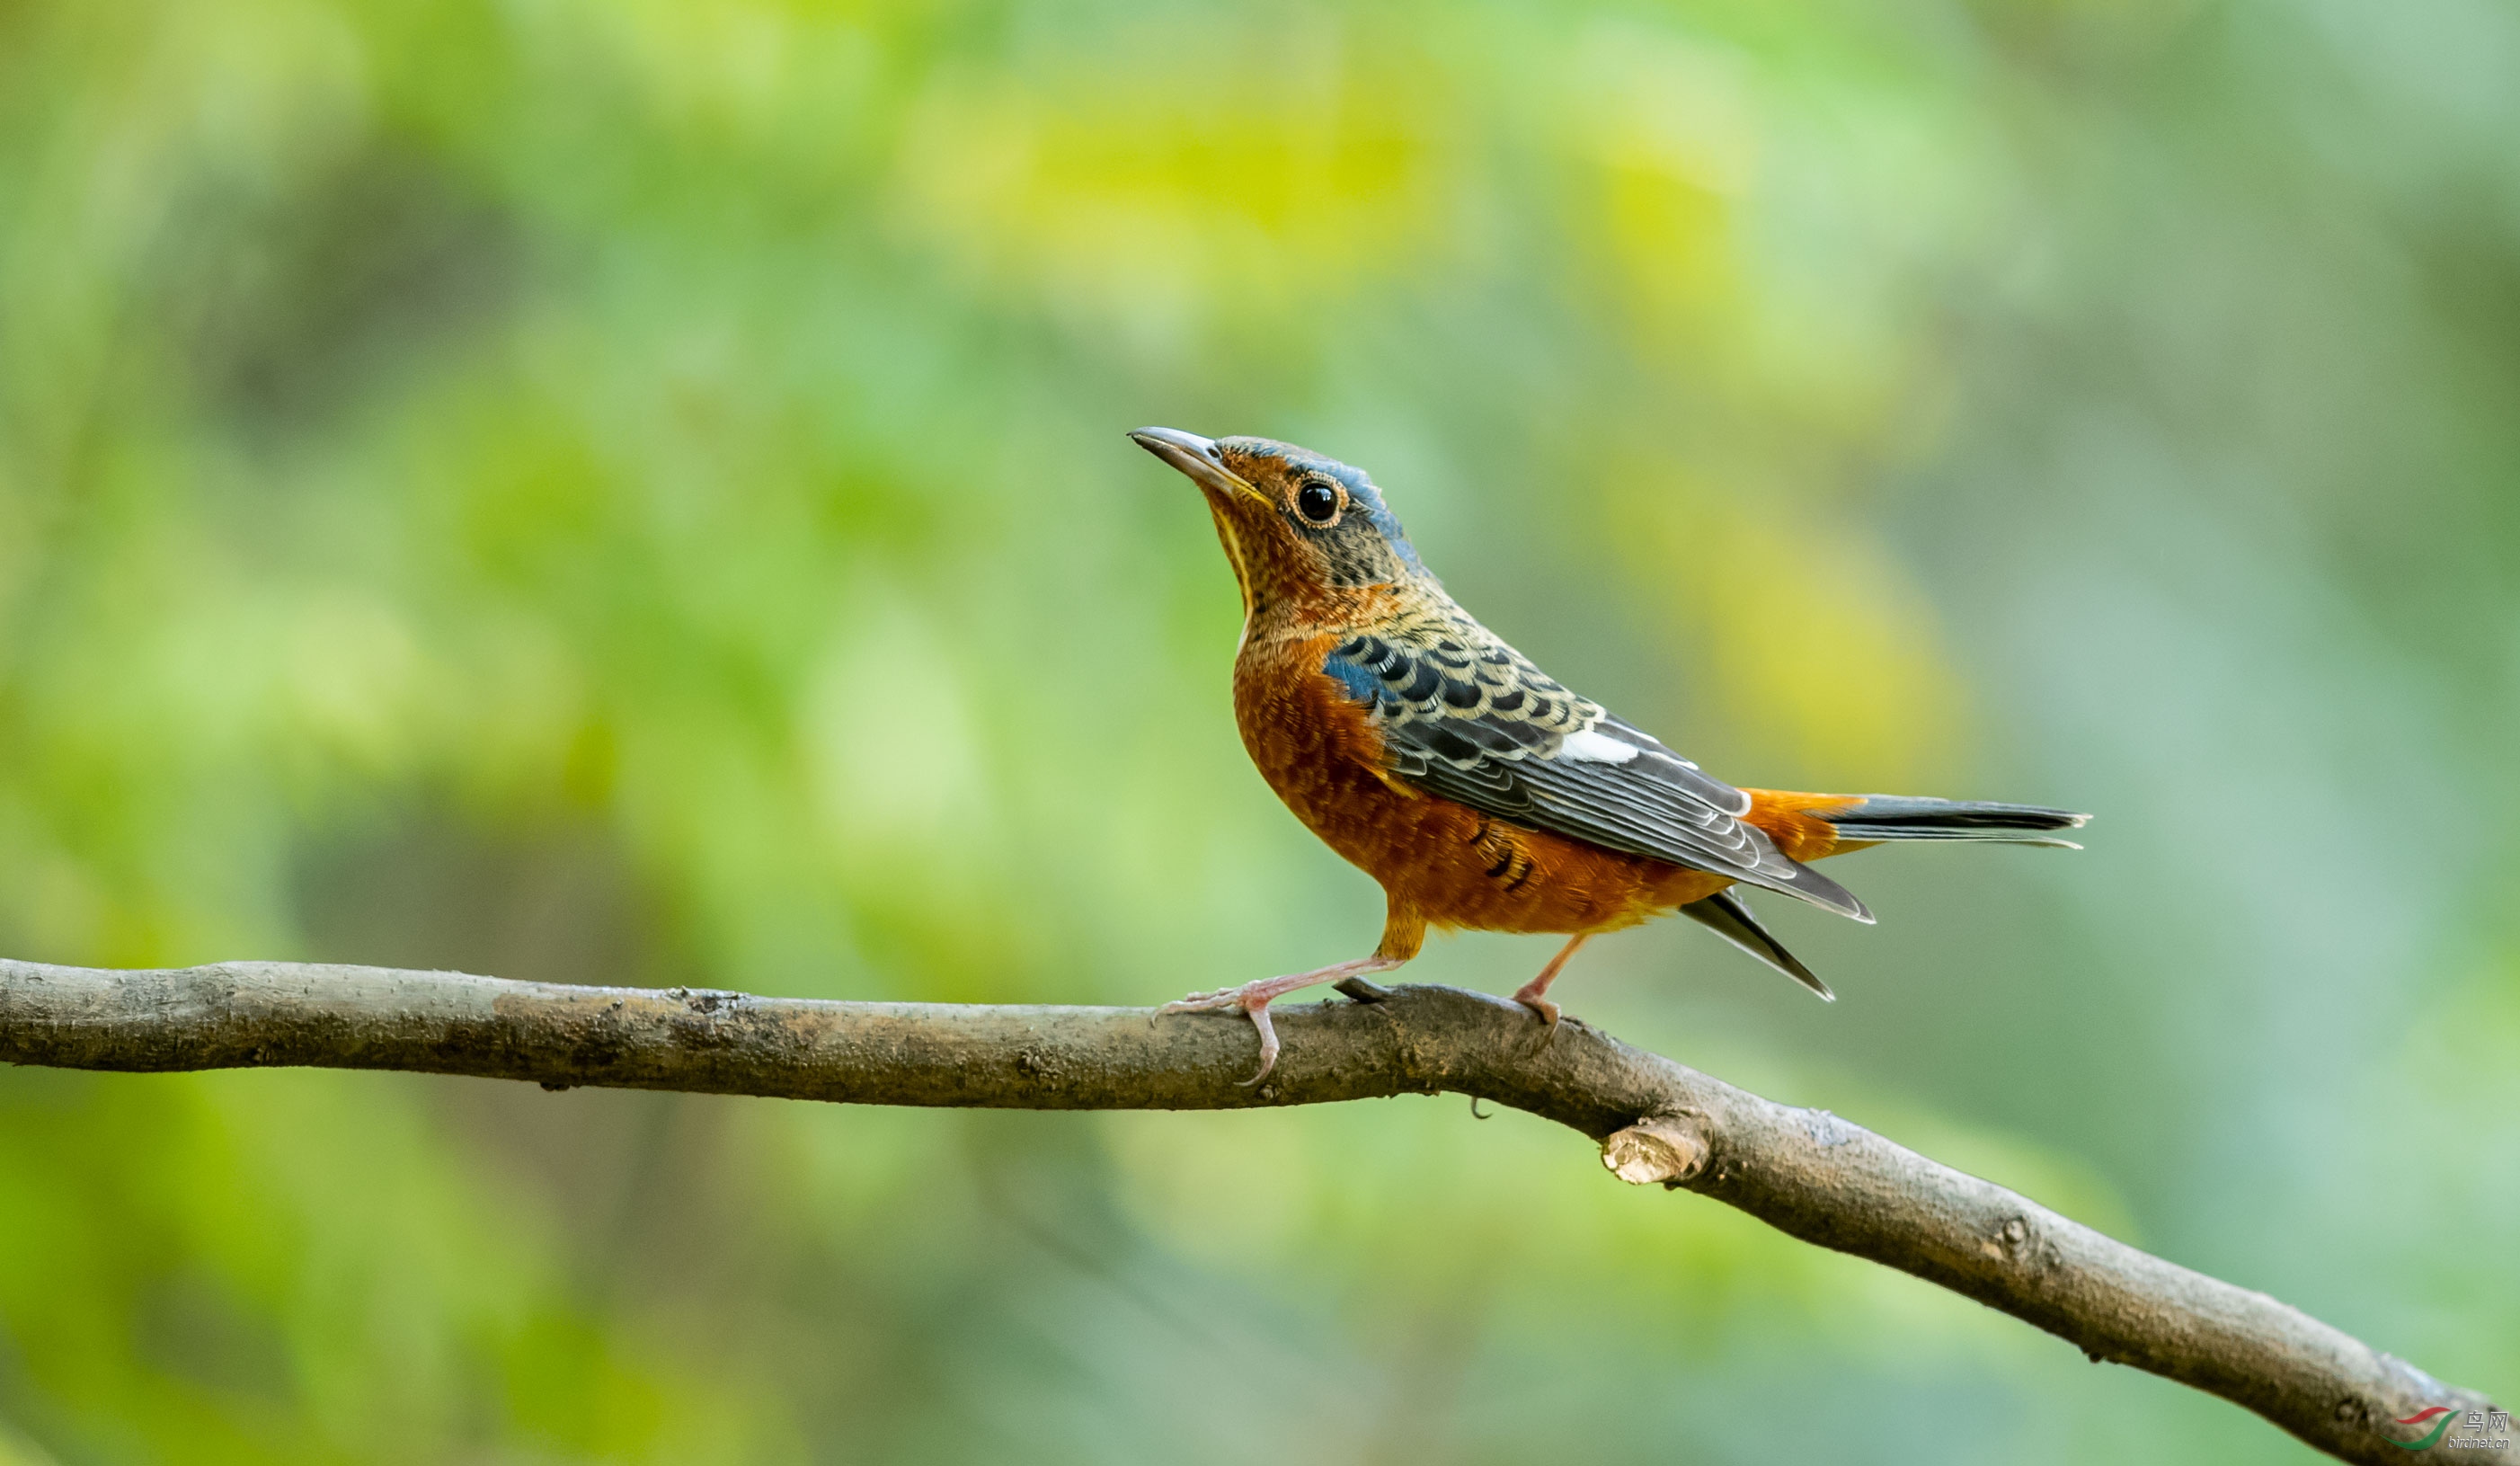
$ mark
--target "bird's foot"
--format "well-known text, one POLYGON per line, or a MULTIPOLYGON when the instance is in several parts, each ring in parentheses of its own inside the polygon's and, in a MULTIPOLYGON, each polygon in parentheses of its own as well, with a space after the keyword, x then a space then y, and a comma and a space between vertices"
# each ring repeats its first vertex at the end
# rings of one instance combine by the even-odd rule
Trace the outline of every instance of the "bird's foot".
POLYGON ((1325 983, 1335 983, 1401 966, 1399 959, 1374 956, 1343 962, 1310 972, 1260 980, 1238 986, 1192 994, 1156 1009, 1156 1017, 1182 1013, 1237 1010, 1248 1016, 1260 1037, 1260 1069, 1243 1085, 1257 1084, 1271 1073, 1281 1049, 1269 1013, 1269 1004, 1279 995, 1325 983))
POLYGON ((1553 1039, 1559 1023, 1561 1010, 1558 1005, 1544 995, 1568 961, 1590 939, 1590 933, 1575 935, 1537 976, 1513 994, 1513 1000, 1532 1010, 1546 1025, 1546 1037, 1553 1039))
POLYGON ((1558 1004, 1542 995, 1546 986, 1545 983, 1535 981, 1513 993, 1513 1000, 1532 1010, 1552 1032, 1560 1022, 1561 1010, 1558 1004))

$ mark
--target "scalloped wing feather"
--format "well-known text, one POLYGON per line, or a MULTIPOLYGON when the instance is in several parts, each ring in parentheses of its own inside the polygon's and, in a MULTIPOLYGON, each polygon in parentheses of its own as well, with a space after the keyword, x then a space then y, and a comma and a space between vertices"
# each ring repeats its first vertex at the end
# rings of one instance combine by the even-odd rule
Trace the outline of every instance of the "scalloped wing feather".
POLYGON ((1363 706, 1381 736, 1391 774, 1421 790, 1508 821, 1612 849, 1715 873, 1801 898, 1865 922, 1872 919, 1861 901, 1830 879, 1782 855, 1762 832, 1737 817, 1750 809, 1750 797, 1558 683, 1438 592, 1331 648, 1321 669, 1363 706))

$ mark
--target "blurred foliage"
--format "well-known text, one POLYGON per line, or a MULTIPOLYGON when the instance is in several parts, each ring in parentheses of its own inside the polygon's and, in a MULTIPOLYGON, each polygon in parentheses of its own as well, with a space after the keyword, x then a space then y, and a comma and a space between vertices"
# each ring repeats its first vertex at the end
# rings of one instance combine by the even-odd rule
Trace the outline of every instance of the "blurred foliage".
MULTIPOLYGON (((1847 999, 1825 1011, 1696 933, 1652 929, 1589 951, 1567 997, 1597 1022, 1782 1098, 1828 1107, 2488 1390, 2520 1382, 2520 18, 2495 0, 1683 4, 663 3, 27 0, 0 9, 0 951, 100 965, 292 956, 837 996, 1139 1002, 1361 951, 1380 900, 1287 818, 1243 762, 1225 697, 1237 600, 1195 497, 1118 435, 1141 422, 1288 436, 1372 468, 1461 597, 1545 664, 1743 783, 2020 797, 2099 811, 2088 853, 1890 851, 1849 865, 1882 927, 1777 917, 1847 999)), ((0 1461, 1533 1460, 2300 1460, 2305 1452, 2236 1409, 2115 1369, 1917 1283, 1788 1242, 1713 1205, 1613 1186, 1563 1131, 1431 1100, 1252 1117, 922 1115, 319 1073, 141 1077, 13 1072, 0 1100, 0 1461)), ((1507 987, 1547 943, 1472 937, 1432 949, 1416 976, 1507 987)))

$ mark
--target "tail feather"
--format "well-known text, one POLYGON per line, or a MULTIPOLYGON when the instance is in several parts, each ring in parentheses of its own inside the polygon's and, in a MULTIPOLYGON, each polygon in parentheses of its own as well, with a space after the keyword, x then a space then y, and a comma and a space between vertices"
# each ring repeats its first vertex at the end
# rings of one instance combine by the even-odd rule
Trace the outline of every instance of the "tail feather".
POLYGON ((2088 814, 2046 807, 1987 802, 1953 801, 1922 797, 1868 795, 1846 806, 1809 811, 1833 827, 1841 841, 1882 842, 1903 841, 1976 841, 2080 848, 2076 843, 2052 836, 2051 832, 2082 827, 2090 818, 2088 814))
MULTIPOLYGON (((1819 876, 1804 861, 1879 842, 1970 841, 2080 848, 2052 833, 2084 826, 2089 814, 2032 805, 1882 795, 1847 797, 1752 790, 1750 819, 1793 861, 1797 884, 1819 876)), ((1704 925, 1749 955, 1796 980, 1824 1000, 1835 1000, 1829 987, 1760 924, 1735 887, 1680 907, 1681 913, 1704 925)), ((1844 901, 1819 901, 1868 922, 1870 913, 1833 883, 1828 890, 1844 901)), ((1818 900, 1812 888, 1796 889, 1779 883, 1770 889, 1818 900)))
POLYGON ((1827 1002, 1836 1000, 1829 987, 1760 924, 1736 891, 1727 890, 1680 907, 1681 913, 1705 925, 1732 944, 1762 962, 1793 978, 1827 1002))

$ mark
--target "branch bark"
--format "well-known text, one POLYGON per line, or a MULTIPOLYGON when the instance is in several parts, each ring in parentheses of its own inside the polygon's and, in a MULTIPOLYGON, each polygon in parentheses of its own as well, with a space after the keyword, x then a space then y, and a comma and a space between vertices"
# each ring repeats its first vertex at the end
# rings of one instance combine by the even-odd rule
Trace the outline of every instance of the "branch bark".
POLYGON ((1278 1010, 1285 1050, 1268 1083, 1243 1088, 1257 1048, 1249 1025, 1227 1015, 1153 1019, 1150 1009, 838 1002, 772 999, 713 990, 562 986, 437 972, 254 961, 143 972, 80 969, 0 960, 0 1062, 150 1073, 291 1065, 406 1071, 536 1081, 896 1105, 1058 1110, 1259 1108, 1451 1090, 1560 1122, 1602 1144, 1603 1163, 1624 1179, 1687 1189, 1730 1204, 1793 1236, 1922 1277, 2062 1338, 2097 1360, 2130 1364, 2236 1402, 2340 1460, 2392 1463, 2424 1428, 2394 1425, 2437 1405, 2462 1412, 2496 1407, 2267 1296, 2216 1280, 2120 1244, 2002 1187, 1949 1168, 1826 1113, 1773 1103, 1568 1019, 1547 1042, 1525 1009, 1502 999, 1441 986, 1355 987, 1366 999, 1278 1010))

